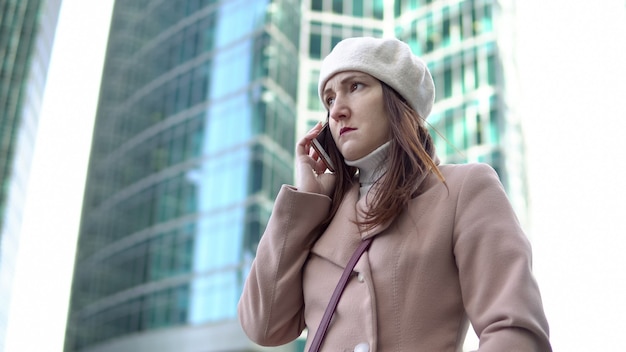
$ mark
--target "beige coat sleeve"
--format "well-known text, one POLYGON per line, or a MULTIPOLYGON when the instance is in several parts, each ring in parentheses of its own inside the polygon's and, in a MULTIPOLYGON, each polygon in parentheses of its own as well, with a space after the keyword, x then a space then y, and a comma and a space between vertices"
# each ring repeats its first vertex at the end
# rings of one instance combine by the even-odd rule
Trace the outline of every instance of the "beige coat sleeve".
POLYGON ((265 346, 277 346, 292 341, 300 335, 304 328, 304 305, 302 287, 302 278, 303 266, 309 254, 310 248, 318 236, 312 231, 327 216, 331 203, 330 198, 322 195, 299 192, 289 186, 283 186, 277 196, 272 214, 258 247, 256 257, 252 264, 250 273, 246 281, 238 307, 239 319, 244 331, 252 341, 265 346))
POLYGON ((454 251, 459 271, 463 299, 468 316, 480 340, 480 351, 551 351, 548 335, 548 325, 543 309, 538 286, 532 274, 531 251, 530 245, 514 213, 496 173, 489 165, 477 164, 468 173, 460 187, 455 223, 454 240, 454 251))

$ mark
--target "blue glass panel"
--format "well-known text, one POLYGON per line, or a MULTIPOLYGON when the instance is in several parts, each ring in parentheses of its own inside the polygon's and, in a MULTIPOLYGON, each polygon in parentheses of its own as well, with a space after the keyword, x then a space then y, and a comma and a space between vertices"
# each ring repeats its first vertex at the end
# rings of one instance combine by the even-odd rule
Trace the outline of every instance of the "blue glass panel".
POLYGON ((227 319, 231 319, 236 317, 236 308, 239 295, 238 288, 238 277, 236 269, 223 272, 217 273, 208 277, 203 277, 191 283, 192 288, 189 317, 191 323, 196 324, 227 319))

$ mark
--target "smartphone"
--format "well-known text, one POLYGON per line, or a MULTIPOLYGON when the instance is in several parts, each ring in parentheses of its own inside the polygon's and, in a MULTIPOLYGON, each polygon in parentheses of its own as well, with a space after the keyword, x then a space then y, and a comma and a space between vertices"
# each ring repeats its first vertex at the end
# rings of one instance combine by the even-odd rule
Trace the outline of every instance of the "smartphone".
POLYGON ((336 170, 332 161, 325 149, 330 138, 332 138, 329 128, 328 123, 325 123, 316 138, 312 140, 312 146, 328 169, 329 171, 334 172, 336 170))

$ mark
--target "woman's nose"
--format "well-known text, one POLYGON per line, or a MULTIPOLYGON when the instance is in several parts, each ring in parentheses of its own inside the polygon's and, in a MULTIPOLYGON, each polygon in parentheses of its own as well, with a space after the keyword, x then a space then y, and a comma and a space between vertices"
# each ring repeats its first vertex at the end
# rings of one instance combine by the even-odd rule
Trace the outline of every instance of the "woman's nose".
POLYGON ((344 100, 339 98, 335 98, 335 100, 330 108, 329 112, 330 118, 334 119, 335 120, 340 120, 348 117, 349 115, 349 109, 347 105, 344 100))

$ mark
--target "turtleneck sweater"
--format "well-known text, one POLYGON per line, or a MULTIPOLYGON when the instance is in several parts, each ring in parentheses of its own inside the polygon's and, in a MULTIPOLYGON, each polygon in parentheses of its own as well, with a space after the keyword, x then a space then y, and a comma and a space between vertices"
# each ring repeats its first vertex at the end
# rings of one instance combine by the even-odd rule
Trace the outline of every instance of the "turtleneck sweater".
POLYGON ((373 184, 386 172, 386 167, 385 162, 387 158, 390 142, 387 142, 382 145, 367 155, 359 159, 352 161, 345 160, 345 163, 350 166, 356 167, 358 171, 360 186, 360 198, 364 197, 370 189, 373 184))

